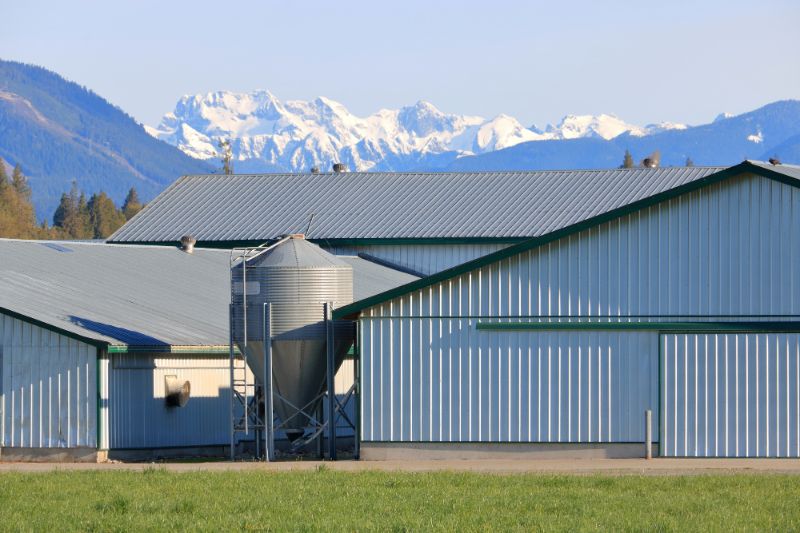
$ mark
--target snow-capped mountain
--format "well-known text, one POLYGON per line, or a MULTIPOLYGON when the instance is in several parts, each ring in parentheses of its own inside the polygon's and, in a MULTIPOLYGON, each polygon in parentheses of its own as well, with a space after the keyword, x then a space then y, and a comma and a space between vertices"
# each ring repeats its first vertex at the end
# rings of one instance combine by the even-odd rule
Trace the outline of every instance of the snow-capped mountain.
POLYGON ((230 139, 237 171, 259 171, 266 170, 305 171, 315 166, 328 170, 333 162, 343 162, 353 170, 403 170, 416 167, 437 168, 448 164, 458 157, 481 154, 511 147, 523 142, 594 137, 609 140, 625 133, 636 136, 643 136, 670 129, 685 129, 686 125, 669 123, 641 127, 627 123, 613 115, 569 115, 556 125, 549 125, 543 130, 525 127, 513 117, 503 114, 489 120, 476 116, 445 114, 425 100, 397 110, 383 109, 367 117, 354 116, 341 103, 322 97, 309 101, 290 100, 283 103, 268 91, 237 93, 220 91, 201 95, 184 96, 156 128, 146 127, 150 134, 179 148, 187 154, 200 159, 218 158, 218 144, 221 139, 230 139))

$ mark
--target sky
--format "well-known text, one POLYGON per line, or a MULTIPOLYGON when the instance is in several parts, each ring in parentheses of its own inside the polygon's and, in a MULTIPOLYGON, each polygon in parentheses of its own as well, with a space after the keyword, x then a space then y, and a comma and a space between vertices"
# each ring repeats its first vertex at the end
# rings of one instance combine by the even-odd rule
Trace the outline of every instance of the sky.
POLYGON ((742 113, 779 99, 800 98, 800 3, 796 0, 729 0, 481 1, 292 1, 120 0, 111 1, 1 0, 4 23, 0 36, 0 58, 41 65, 92 89, 145 124, 156 125, 182 95, 220 90, 241 91, 268 89, 281 100, 308 99, 323 95, 343 103, 350 111, 362 117, 383 108, 395 108, 426 99, 445 112, 492 117, 505 112, 527 125, 554 123, 567 114, 612 113, 636 125, 670 120, 692 124, 708 123, 720 112, 742 113))

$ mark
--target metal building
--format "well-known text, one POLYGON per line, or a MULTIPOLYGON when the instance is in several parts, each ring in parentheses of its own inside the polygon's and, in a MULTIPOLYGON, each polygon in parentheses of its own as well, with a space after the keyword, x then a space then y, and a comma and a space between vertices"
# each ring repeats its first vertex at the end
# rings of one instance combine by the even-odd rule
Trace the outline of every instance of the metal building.
POLYGON ((612 192, 620 198, 616 207, 600 212, 592 206, 608 203, 609 189, 602 179, 573 193, 567 203, 584 207, 584 218, 565 220, 562 211, 545 202, 535 203, 540 231, 535 238, 336 310, 335 318, 357 318, 361 379, 361 454, 367 458, 437 455, 478 457, 486 453, 548 453, 613 456, 642 455, 647 411, 653 412, 653 438, 662 456, 800 457, 800 167, 745 162, 728 169, 681 182, 631 181, 612 192))
POLYGON ((335 254, 360 255, 426 276, 513 245, 557 230, 688 183, 695 182, 724 169, 713 167, 675 167, 666 168, 513 172, 432 173, 359 173, 184 176, 175 182, 108 240, 117 243, 177 245, 184 234, 194 235, 201 247, 257 246, 287 233, 304 233, 312 241, 335 254))
MULTIPOLYGON (((229 341, 230 251, 196 249, 190 254, 173 247, 125 246, 69 242, 0 240, 0 455, 3 459, 72 459, 93 460, 115 455, 127 457, 169 453, 222 454, 230 438, 229 341), (170 405, 171 384, 190 384, 190 399, 183 405, 170 405)), ((362 298, 418 278, 356 257, 341 257, 354 268, 354 296, 362 298)), ((336 383, 346 391, 352 381, 352 363, 344 364, 336 383)))

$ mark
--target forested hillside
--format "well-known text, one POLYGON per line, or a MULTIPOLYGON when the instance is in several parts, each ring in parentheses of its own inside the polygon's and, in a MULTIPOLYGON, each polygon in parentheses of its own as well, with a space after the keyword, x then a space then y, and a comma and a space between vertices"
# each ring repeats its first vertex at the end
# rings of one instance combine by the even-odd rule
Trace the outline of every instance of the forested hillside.
POLYGON ((12 165, 19 164, 29 177, 33 194, 32 198, 39 220, 49 216, 56 206, 63 191, 69 190, 73 181, 89 194, 102 190, 120 204, 131 187, 135 187, 147 201, 182 174, 207 172, 212 169, 207 163, 191 158, 175 148, 148 135, 140 124, 122 111, 91 91, 40 67, 0 60, 0 156, 12 165))

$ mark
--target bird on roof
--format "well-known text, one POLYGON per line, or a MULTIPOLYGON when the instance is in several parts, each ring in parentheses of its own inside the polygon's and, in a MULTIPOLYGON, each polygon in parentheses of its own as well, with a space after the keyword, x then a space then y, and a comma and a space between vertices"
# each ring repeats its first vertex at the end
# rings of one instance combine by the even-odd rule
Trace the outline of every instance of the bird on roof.
POLYGON ((781 161, 776 157, 769 158, 768 162, 773 165, 780 165, 781 163, 781 161))

